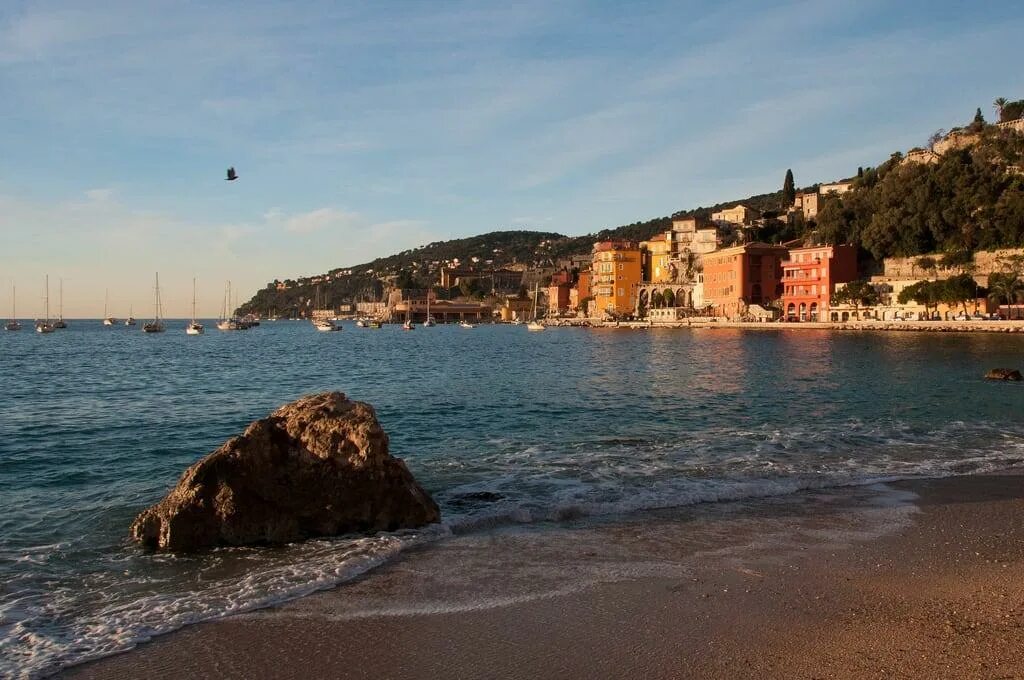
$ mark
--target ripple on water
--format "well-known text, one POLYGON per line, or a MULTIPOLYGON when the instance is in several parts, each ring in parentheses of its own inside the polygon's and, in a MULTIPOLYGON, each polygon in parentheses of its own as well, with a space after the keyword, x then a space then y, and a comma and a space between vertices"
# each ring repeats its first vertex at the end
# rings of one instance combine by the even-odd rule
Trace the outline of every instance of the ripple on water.
POLYGON ((633 511, 737 499, 778 498, 799 490, 863 484, 898 477, 974 473, 1022 463, 1024 428, 1013 419, 1024 408, 1024 390, 995 388, 979 378, 990 365, 1011 364, 1020 355, 1016 339, 999 336, 869 336, 733 332, 623 333, 557 329, 536 336, 516 327, 482 327, 470 334, 448 326, 406 335, 394 328, 317 335, 304 323, 271 322, 245 334, 210 333, 198 339, 173 331, 156 338, 127 328, 104 329, 98 322, 75 322, 68 331, 44 337, 29 333, 0 335, 6 395, 0 407, 0 674, 41 674, 73 662, 122 650, 160 632, 206 618, 250 610, 334 585, 381 564, 411 546, 511 526, 545 527, 589 517, 628 517, 633 511), (376 406, 393 448, 440 504, 447 524, 417 532, 313 541, 274 549, 223 549, 192 558, 144 554, 125 542, 126 527, 141 508, 159 499, 188 465, 249 423, 303 393, 336 388, 376 406))

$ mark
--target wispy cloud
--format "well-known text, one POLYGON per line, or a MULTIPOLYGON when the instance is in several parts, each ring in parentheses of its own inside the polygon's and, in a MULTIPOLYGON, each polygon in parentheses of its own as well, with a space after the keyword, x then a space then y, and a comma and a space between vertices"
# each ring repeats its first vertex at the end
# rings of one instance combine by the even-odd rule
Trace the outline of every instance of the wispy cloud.
POLYGON ((357 225, 360 217, 355 213, 333 208, 322 208, 313 211, 288 217, 284 222, 285 230, 295 234, 306 234, 327 229, 347 229, 357 225))
POLYGON ((501 5, 464 0, 436 3, 319 3, 299 11, 277 0, 195 4, 32 0, 0 6, 0 149, 0 258, 5 270, 21 278, 58 264, 81 266, 81 279, 115 276, 96 264, 115 252, 124 263, 123 287, 163 261, 256 288, 271 278, 353 264, 421 243, 513 225, 579 233, 774 188, 790 166, 802 184, 842 176, 910 145, 1001 95, 1011 97, 1024 88, 1016 47, 1024 19, 1010 2, 968 13, 955 2, 905 3, 787 0, 767 6, 754 0, 722 2, 562 3, 529 0, 501 5), (221 181, 228 164, 240 169, 239 182, 221 181))

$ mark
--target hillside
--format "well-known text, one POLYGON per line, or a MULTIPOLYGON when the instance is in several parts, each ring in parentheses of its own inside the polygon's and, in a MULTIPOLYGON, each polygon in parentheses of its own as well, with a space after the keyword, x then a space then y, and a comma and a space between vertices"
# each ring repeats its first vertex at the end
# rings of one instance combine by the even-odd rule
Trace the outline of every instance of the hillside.
POLYGON ((897 153, 877 168, 869 169, 855 181, 854 190, 841 196, 824 197, 815 225, 809 225, 808 238, 827 243, 856 243, 875 259, 940 252, 952 260, 965 260, 973 251, 1024 246, 1024 135, 1008 128, 979 124, 954 137, 962 148, 951 148, 920 163, 897 153))
MULTIPOLYGON (((771 221, 757 236, 760 241, 781 242, 796 239, 817 243, 852 243, 861 246, 866 257, 911 256, 942 251, 947 259, 965 261, 975 250, 1024 246, 1024 130, 1016 121, 1024 114, 1024 100, 1012 102, 1000 99, 999 125, 986 124, 979 108, 972 123, 933 135, 929 149, 912 149, 906 156, 898 152, 876 168, 859 169, 852 192, 822 197, 818 217, 807 220, 798 212, 795 219, 771 221)), ((240 313, 290 314, 311 297, 318 285, 327 306, 379 298, 385 284, 423 288, 436 282, 438 269, 457 260, 462 265, 496 268, 511 266, 550 267, 570 256, 589 252, 594 242, 607 239, 645 240, 670 228, 672 219, 692 216, 707 217, 713 212, 742 203, 769 216, 785 212, 782 190, 750 196, 573 237, 551 232, 497 231, 466 238, 438 242, 311 278, 271 282, 240 308, 240 313)), ((818 184, 798 191, 815 191, 818 184)))
POLYGON ((379 299, 384 287, 382 280, 392 282, 400 287, 424 287, 435 281, 438 267, 457 258, 461 263, 496 268, 518 265, 534 267, 552 267, 562 258, 590 252, 595 241, 609 239, 645 240, 670 228, 672 219, 693 216, 708 217, 712 212, 741 203, 761 211, 779 211, 782 195, 779 191, 677 212, 672 215, 605 229, 589 235, 571 237, 552 232, 518 231, 496 231, 465 238, 436 242, 350 267, 336 268, 318 277, 270 282, 238 309, 239 314, 252 313, 263 316, 271 314, 290 314, 313 295, 318 285, 325 306, 331 307, 344 303, 379 299))

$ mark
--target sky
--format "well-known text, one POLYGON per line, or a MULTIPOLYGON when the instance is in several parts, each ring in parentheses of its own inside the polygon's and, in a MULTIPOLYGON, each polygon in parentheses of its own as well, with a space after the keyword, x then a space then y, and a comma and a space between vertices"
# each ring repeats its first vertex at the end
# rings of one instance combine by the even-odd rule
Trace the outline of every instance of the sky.
POLYGON ((991 120, 995 97, 1024 98, 1020 36, 1024 34, 1024 6, 1019 2, 812 0, 805 2, 563 2, 520 0, 509 2, 266 2, 4 1, 0 11, 0 317, 9 314, 11 285, 18 284, 19 317, 41 316, 44 276, 49 274, 52 301, 62 278, 65 317, 100 317, 108 289, 111 315, 144 314, 151 308, 154 272, 160 273, 166 316, 188 316, 193 276, 198 279, 200 316, 217 316, 225 281, 231 279, 241 301, 272 280, 326 272, 431 242, 502 229, 535 229, 575 235, 777 189, 791 167, 800 186, 837 179, 926 141, 935 130, 969 122, 977 106, 991 120), (227 166, 237 168, 239 181, 223 181, 227 166))

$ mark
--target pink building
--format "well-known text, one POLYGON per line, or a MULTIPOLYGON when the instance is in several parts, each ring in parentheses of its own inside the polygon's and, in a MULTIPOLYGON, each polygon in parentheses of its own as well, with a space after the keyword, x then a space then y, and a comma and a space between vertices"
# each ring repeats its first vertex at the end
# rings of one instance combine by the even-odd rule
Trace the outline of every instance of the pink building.
POLYGON ((784 318, 788 321, 827 321, 831 297, 837 284, 856 280, 858 276, 857 261, 857 247, 853 245, 835 246, 818 246, 789 249, 789 259, 782 261, 782 274, 783 292, 782 301, 784 318))

